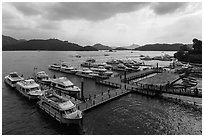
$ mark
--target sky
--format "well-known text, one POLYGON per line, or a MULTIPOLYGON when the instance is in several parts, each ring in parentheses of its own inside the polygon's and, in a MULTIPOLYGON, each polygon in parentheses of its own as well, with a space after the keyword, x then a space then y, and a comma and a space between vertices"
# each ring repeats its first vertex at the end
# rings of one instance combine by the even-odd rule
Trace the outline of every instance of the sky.
POLYGON ((192 38, 202 39, 202 2, 76 2, 37 2, 2 2, 2 34, 8 36, 18 39, 24 39, 28 40, 33 39, 45 39, 54 38, 79 44, 83 46, 92 45, 98 43, 113 47, 128 46, 134 43, 135 44, 142 45, 154 43, 192 43, 192 38))

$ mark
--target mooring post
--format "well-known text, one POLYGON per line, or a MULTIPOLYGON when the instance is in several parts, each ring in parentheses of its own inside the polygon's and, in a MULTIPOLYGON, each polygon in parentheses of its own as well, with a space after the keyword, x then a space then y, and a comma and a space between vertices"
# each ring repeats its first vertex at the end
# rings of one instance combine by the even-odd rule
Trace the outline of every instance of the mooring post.
POLYGON ((83 92, 84 88, 84 81, 82 77, 81 82, 81 100, 85 101, 84 100, 84 96, 83 92))
POLYGON ((125 69, 124 76, 124 82, 126 83, 127 82, 126 79, 126 71, 125 69))

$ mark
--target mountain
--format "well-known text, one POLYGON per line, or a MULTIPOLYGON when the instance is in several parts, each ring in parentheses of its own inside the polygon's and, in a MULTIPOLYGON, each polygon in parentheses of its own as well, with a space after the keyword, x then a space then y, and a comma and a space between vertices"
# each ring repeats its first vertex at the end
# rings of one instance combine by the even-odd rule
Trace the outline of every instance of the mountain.
POLYGON ((99 50, 91 46, 87 46, 83 47, 84 49, 84 51, 97 51, 99 50))
MULTIPOLYGON (((9 36, 2 35, 2 45, 8 45, 15 44, 23 42, 22 40, 18 40, 9 36)), ((24 41, 25 41, 25 40, 24 39, 24 41)))
POLYGON ((133 44, 129 46, 125 46, 124 48, 129 49, 134 49, 140 47, 140 45, 134 44, 133 44))
POLYGON ((129 49, 122 47, 118 47, 113 50, 129 50, 129 49))
POLYGON ((93 47, 99 50, 111 50, 112 48, 108 46, 103 45, 99 43, 96 44, 91 47, 93 47))
POLYGON ((12 42, 15 44, 11 44, 3 43, 6 41, 2 41, 2 50, 4 51, 21 50, 39 50, 56 51, 85 51, 83 50, 89 51, 89 50, 93 51, 93 50, 97 51, 98 50, 92 47, 83 47, 77 44, 68 42, 69 41, 63 41, 56 39, 49 39, 45 40, 39 39, 32 39, 34 40, 25 41, 20 43, 18 42, 12 42))
POLYGON ((141 46, 137 48, 133 49, 135 50, 144 51, 176 51, 180 49, 180 47, 184 45, 184 44, 179 43, 171 44, 160 44, 156 43, 158 44, 147 44, 143 46, 141 46))

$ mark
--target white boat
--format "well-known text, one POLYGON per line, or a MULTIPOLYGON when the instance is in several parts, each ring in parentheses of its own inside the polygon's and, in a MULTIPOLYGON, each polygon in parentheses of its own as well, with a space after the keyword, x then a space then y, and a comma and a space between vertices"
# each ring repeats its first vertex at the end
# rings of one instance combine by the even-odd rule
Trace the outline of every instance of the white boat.
POLYGON ((53 70, 60 71, 61 65, 57 64, 51 64, 53 65, 49 65, 49 69, 53 70))
POLYGON ((24 78, 19 76, 17 73, 18 72, 11 72, 10 74, 6 76, 4 80, 6 84, 7 84, 12 87, 15 87, 17 82, 22 81, 20 80, 24 80, 24 78))
POLYGON ((51 116, 61 123, 64 124, 68 124, 66 125, 73 124, 81 124, 81 121, 83 118, 82 112, 75 107, 77 106, 68 99, 64 97, 58 95, 54 93, 50 93, 48 94, 44 94, 44 95, 40 97, 40 101, 37 102, 38 106, 44 111, 51 116))
POLYGON ((44 72, 46 71, 39 71, 41 72, 37 72, 35 75, 36 79, 40 80, 47 79, 50 77, 44 72))
POLYGON ((98 74, 99 76, 97 77, 101 77, 102 76, 103 77, 110 76, 114 73, 111 71, 109 71, 102 66, 100 66, 96 68, 90 68, 93 72, 94 73, 98 74))
POLYGON ((146 56, 139 59, 143 60, 147 60, 148 61, 153 59, 148 56, 146 56))
POLYGON ((33 79, 26 79, 28 80, 24 80, 16 83, 16 88, 22 95, 26 97, 30 100, 31 99, 38 99, 38 97, 42 95, 44 91, 43 91, 40 89, 40 85, 36 83, 33 79))
POLYGON ((89 69, 95 72, 106 72, 108 70, 106 69, 102 66, 98 66, 100 67, 93 67, 89 69))
POLYGON ((93 65, 93 63, 91 62, 84 62, 80 65, 83 67, 92 67, 93 65))
POLYGON ((79 71, 75 68, 71 66, 65 65, 67 66, 63 65, 65 66, 61 66, 61 70, 60 71, 65 73, 74 74, 79 71))
POLYGON ((36 72, 38 73, 34 74, 35 81, 42 84, 46 84, 50 83, 50 79, 51 80, 47 74, 46 75, 45 71, 39 71, 41 72, 36 72))
POLYGON ((94 78, 92 77, 93 71, 87 68, 84 68, 84 69, 77 72, 76 75, 79 76, 90 78, 94 78))
POLYGON ((76 53, 75 57, 80 58, 81 58, 81 55, 77 54, 76 53))
POLYGON ((60 70, 62 72, 63 72, 70 66, 68 64, 64 63, 62 65, 61 63, 60 70))
POLYGON ((59 90, 63 93, 71 95, 77 97, 79 97, 80 91, 81 91, 79 87, 75 86, 70 80, 65 77, 58 77, 60 78, 52 79, 51 81, 51 85, 55 88, 59 90))

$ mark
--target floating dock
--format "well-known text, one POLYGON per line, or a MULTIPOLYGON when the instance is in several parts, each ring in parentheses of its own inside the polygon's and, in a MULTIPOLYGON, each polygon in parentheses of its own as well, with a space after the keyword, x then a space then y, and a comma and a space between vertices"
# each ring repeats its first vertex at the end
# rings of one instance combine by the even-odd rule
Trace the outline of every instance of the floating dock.
POLYGON ((202 98, 202 93, 200 92, 196 93, 195 91, 188 88, 173 88, 169 86, 168 85, 179 79, 179 75, 177 75, 171 72, 166 71, 162 72, 161 70, 147 69, 149 70, 145 70, 133 73, 127 74, 126 77, 124 76, 111 77, 110 79, 104 80, 97 80, 96 82, 100 84, 105 84, 103 85, 119 88, 123 88, 123 86, 126 90, 130 90, 130 91, 139 93, 153 96, 163 94, 161 93, 166 93, 170 94, 186 96, 200 98, 202 98), (149 77, 145 79, 141 80, 136 83, 133 83, 129 81, 135 79, 137 79, 154 73, 158 73, 159 74, 152 76, 154 77, 149 77))
POLYGON ((103 92, 100 94, 96 94, 98 95, 91 96, 83 101, 80 100, 72 97, 68 95, 63 94, 63 96, 64 96, 69 99, 76 104, 77 108, 82 111, 84 112, 97 107, 98 106, 106 103, 122 96, 127 94, 131 92, 130 90, 120 89, 117 89, 113 90, 108 90, 107 92, 103 92))

